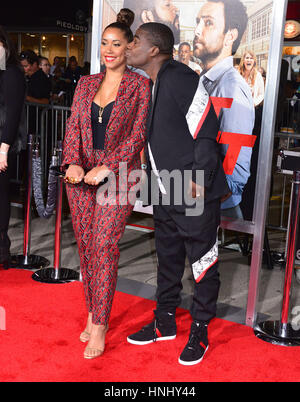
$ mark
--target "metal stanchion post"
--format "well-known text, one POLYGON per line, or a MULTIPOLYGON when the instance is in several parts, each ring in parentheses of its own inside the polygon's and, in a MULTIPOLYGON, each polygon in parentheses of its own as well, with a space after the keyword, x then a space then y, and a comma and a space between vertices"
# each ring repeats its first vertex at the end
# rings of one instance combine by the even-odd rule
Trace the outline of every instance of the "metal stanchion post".
POLYGON ((48 266, 50 263, 50 261, 43 257, 36 255, 30 255, 31 231, 31 210, 32 188, 32 163, 33 145, 34 139, 33 135, 29 135, 28 146, 28 151, 27 184, 27 188, 25 204, 24 232, 23 249, 23 255, 11 255, 10 268, 23 269, 39 269, 48 266))
POLYGON ((290 214, 289 220, 288 243, 283 297, 281 316, 281 321, 265 321, 255 326, 254 331, 256 336, 261 339, 270 343, 285 346, 300 346, 300 330, 299 326, 290 324, 288 321, 290 302, 291 287, 295 256, 300 202, 300 171, 295 171, 293 175, 290 214))
MULTIPOLYGON (((47 283, 51 283, 58 284, 67 283, 79 280, 79 272, 69 269, 60 267, 61 253, 61 234, 62 212, 63 183, 63 175, 58 173, 57 194, 56 213, 55 236, 54 264, 53 268, 47 268, 41 269, 37 271, 32 275, 32 279, 39 282, 47 283)), ((62 145, 63 144, 59 143, 58 155, 59 161, 61 161, 62 145)))

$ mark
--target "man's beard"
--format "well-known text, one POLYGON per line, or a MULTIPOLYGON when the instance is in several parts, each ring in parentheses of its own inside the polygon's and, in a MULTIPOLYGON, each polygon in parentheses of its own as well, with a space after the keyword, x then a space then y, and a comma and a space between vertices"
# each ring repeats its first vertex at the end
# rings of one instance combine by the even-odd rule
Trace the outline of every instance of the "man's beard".
POLYGON ((196 45, 197 45, 197 41, 194 39, 193 45, 194 51, 193 53, 196 58, 200 59, 203 64, 206 65, 212 61, 218 58, 221 53, 223 48, 221 46, 219 49, 212 52, 210 52, 202 43, 202 49, 198 49, 196 45))

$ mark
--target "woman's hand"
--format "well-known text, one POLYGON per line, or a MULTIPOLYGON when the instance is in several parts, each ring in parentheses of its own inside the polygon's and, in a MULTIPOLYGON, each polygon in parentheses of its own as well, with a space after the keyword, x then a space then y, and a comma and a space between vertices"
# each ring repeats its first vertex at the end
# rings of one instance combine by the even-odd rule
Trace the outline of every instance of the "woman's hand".
POLYGON ((7 156, 6 152, 5 154, 0 153, 0 172, 2 172, 6 171, 8 166, 7 160, 7 156))
POLYGON ((84 182, 89 185, 97 186, 102 181, 107 177, 108 177, 111 172, 105 165, 101 165, 103 166, 96 167, 91 170, 86 174, 84 178, 84 182))
POLYGON ((77 184, 81 182, 83 180, 84 176, 84 171, 82 167, 77 165, 70 165, 66 172, 65 177, 65 182, 73 184, 77 184))
POLYGON ((10 146, 10 145, 3 143, 1 143, 0 148, 0 172, 3 172, 7 170, 8 164, 8 160, 7 162, 8 157, 8 153, 10 146))

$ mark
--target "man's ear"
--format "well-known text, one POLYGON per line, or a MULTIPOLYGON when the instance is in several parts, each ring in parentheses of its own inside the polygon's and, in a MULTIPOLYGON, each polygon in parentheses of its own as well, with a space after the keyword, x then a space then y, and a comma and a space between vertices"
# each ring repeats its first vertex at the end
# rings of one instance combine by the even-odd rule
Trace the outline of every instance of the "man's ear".
POLYGON ((150 50, 150 53, 149 53, 151 57, 154 57, 158 55, 159 53, 159 48, 157 46, 153 46, 150 50))
POLYGON ((143 23, 154 22, 155 22, 154 17, 152 11, 147 10, 143 10, 141 15, 141 19, 143 23))
POLYGON ((238 30, 235 28, 228 31, 225 36, 224 46, 228 48, 232 48, 233 44, 238 37, 238 30))

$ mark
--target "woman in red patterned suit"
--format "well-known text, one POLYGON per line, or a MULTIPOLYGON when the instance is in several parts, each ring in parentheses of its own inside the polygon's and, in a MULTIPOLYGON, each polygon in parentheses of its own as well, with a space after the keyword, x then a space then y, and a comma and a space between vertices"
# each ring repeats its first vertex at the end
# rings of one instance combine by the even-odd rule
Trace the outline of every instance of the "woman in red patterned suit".
MULTIPOLYGON (((132 201, 124 205, 124 201, 110 204, 100 205, 96 198, 99 183, 114 173, 118 183, 119 163, 126 163, 128 176, 133 170, 141 169, 140 153, 144 146, 146 133, 146 122, 151 96, 149 80, 127 69, 125 53, 128 45, 133 39, 132 31, 124 24, 116 22, 108 26, 103 33, 101 45, 101 57, 107 67, 104 73, 81 77, 74 96, 71 115, 68 121, 64 146, 63 166, 68 166, 65 178, 74 231, 79 249, 80 262, 88 314, 86 327, 79 339, 88 343, 84 353, 84 358, 91 359, 100 356, 104 350, 106 333, 116 285, 119 256, 118 243, 125 230, 126 222, 133 209, 132 201)), ((137 183, 127 182, 127 195, 130 188, 137 183)), ((117 194, 121 193, 122 188, 117 187, 117 194)))

